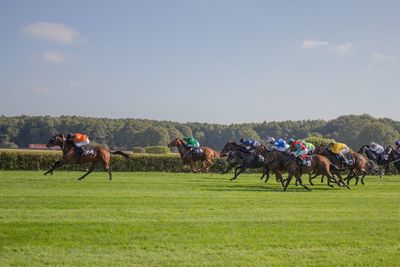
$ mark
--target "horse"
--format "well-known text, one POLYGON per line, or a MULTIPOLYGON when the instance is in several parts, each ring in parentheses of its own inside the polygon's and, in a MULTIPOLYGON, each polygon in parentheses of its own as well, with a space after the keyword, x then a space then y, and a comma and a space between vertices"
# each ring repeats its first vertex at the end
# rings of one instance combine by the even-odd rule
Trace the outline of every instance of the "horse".
POLYGON ((94 148, 94 154, 88 155, 82 155, 76 152, 76 148, 72 141, 67 141, 63 134, 59 134, 53 136, 49 141, 47 145, 48 148, 55 146, 59 146, 62 150, 63 154, 62 159, 53 163, 52 167, 43 174, 46 175, 50 173, 52 175, 54 170, 66 164, 77 164, 81 165, 87 163, 91 163, 90 167, 86 173, 77 180, 83 179, 93 171, 98 163, 102 165, 104 170, 108 172, 109 176, 109 180, 112 180, 112 171, 109 165, 110 161, 110 155, 115 154, 120 155, 126 158, 129 158, 129 155, 121 151, 111 151, 104 147, 98 146, 94 148))
POLYGON ((202 147, 203 152, 201 155, 195 154, 189 152, 190 149, 181 138, 176 138, 168 144, 169 148, 173 147, 177 147, 179 153, 184 165, 189 165, 192 171, 196 173, 200 172, 201 170, 195 168, 194 163, 201 160, 202 170, 208 173, 211 166, 212 166, 214 158, 220 158, 220 153, 208 147, 202 147))
POLYGON ((230 165, 230 167, 232 163, 236 165, 240 165, 236 167, 235 166, 234 177, 230 179, 231 181, 237 179, 237 177, 247 169, 254 169, 261 168, 265 166, 265 163, 264 158, 260 158, 260 157, 256 155, 246 154, 241 154, 238 152, 233 151, 229 153, 228 158, 227 160, 230 165))
POLYGON ((393 147, 389 146, 385 149, 386 152, 389 156, 389 163, 393 163, 393 164, 396 168, 399 173, 400 173, 400 155, 393 147))
MULTIPOLYGON (((303 184, 301 177, 304 173, 312 174, 312 173, 324 175, 329 177, 328 182, 328 186, 333 187, 330 183, 331 180, 334 180, 339 186, 339 183, 334 177, 330 170, 330 164, 329 160, 325 157, 320 155, 311 155, 311 166, 300 165, 294 157, 277 150, 271 151, 265 150, 266 160, 269 167, 275 174, 277 178, 277 181, 281 182, 285 192, 287 188, 294 175, 296 179, 296 187, 298 183, 302 186, 309 191, 309 188, 303 184), (282 174, 283 171, 287 171, 289 175, 287 179, 283 179, 282 174)), ((314 185, 311 180, 311 175, 309 179, 311 185, 314 185)))
POLYGON ((368 160, 362 155, 356 152, 352 152, 351 154, 353 158, 353 163, 347 166, 342 167, 342 161, 332 152, 322 145, 316 147, 314 154, 322 155, 328 158, 332 166, 332 171, 335 175, 339 177, 339 182, 344 184, 344 180, 347 180, 347 186, 352 178, 356 178, 356 186, 359 180, 359 175, 362 175, 361 182, 364 186, 364 179, 367 173, 368 165, 368 160), (349 170, 347 177, 343 180, 342 175, 341 177, 341 172, 345 171, 349 170))
MULTIPOLYGON (((247 169, 255 169, 263 167, 264 169, 263 173, 266 172, 267 167, 264 161, 259 159, 261 158, 257 155, 262 155, 255 149, 253 153, 247 149, 243 146, 233 141, 228 141, 225 145, 221 151, 221 156, 225 156, 228 155, 227 161, 229 165, 223 170, 221 174, 224 174, 228 172, 234 167, 236 166, 234 174, 234 177, 229 180, 234 180, 242 173, 247 169)), ((269 172, 268 168, 267 170, 268 174, 269 172)))
POLYGON ((381 178, 385 173, 389 172, 389 166, 390 162, 389 157, 389 153, 388 149, 391 149, 388 147, 385 149, 384 154, 387 155, 387 158, 383 157, 380 159, 377 158, 375 154, 371 151, 369 146, 368 145, 364 145, 359 149, 358 153, 363 155, 367 157, 369 165, 370 172, 379 174, 381 178))

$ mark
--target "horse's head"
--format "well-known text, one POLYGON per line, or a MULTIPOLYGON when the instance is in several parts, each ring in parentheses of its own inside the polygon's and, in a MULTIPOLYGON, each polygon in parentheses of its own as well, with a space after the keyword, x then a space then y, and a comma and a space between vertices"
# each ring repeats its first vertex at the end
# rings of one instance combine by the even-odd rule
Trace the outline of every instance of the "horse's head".
POLYGON ((177 147, 184 144, 183 140, 181 138, 177 138, 175 139, 168 144, 169 149, 170 148, 173 147, 177 147))
POLYGON ((65 141, 65 139, 63 135, 61 134, 57 134, 59 135, 54 135, 49 141, 46 146, 49 148, 53 146, 60 146, 62 148, 65 141))
POLYGON ((326 152, 327 149, 326 148, 324 145, 320 144, 320 145, 315 147, 314 155, 315 154, 320 154, 320 155, 326 152))
POLYGON ((365 154, 366 154, 366 153, 369 148, 369 146, 368 145, 364 145, 359 149, 358 153, 365 154))
POLYGON ((230 151, 235 150, 233 149, 239 145, 235 144, 237 143, 233 141, 228 141, 224 146, 220 153, 220 156, 223 157, 227 156, 227 155, 230 151))

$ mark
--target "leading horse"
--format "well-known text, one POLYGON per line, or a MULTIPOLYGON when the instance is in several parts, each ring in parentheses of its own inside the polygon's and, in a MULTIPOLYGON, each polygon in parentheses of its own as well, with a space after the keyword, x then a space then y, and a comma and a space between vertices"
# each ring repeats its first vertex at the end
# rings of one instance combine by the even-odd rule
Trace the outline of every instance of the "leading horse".
POLYGON ((208 172, 213 163, 213 158, 220 158, 220 153, 208 147, 202 147, 203 153, 200 155, 188 152, 192 148, 189 148, 186 144, 181 138, 177 138, 168 144, 169 148, 173 147, 177 147, 179 153, 184 165, 189 165, 192 171, 196 173, 202 171, 208 172), (195 168, 194 163, 197 161, 201 161, 202 169, 200 170, 195 168))
POLYGON ((92 172, 93 172, 97 164, 101 164, 104 170, 109 173, 109 180, 112 180, 112 171, 109 165, 110 159, 110 154, 115 154, 123 156, 129 159, 129 155, 121 151, 111 151, 104 147, 98 146, 94 148, 94 154, 88 155, 82 155, 76 151, 75 145, 70 141, 66 140, 65 136, 60 134, 52 137, 48 143, 46 147, 59 146, 62 150, 63 155, 61 160, 55 162, 49 170, 44 173, 44 175, 50 174, 52 175, 55 169, 67 164, 77 164, 81 165, 86 163, 90 163, 90 167, 86 173, 77 180, 83 179, 92 172))

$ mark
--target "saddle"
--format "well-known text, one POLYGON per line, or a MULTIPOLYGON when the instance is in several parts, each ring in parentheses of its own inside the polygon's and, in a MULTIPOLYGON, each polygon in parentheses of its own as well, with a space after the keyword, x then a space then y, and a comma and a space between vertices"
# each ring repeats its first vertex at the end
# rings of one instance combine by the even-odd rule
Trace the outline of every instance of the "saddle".
POLYGON ((263 156, 261 155, 255 155, 254 157, 253 155, 253 160, 254 164, 263 164, 265 160, 263 156))
POLYGON ((341 162, 344 167, 350 166, 354 164, 354 158, 350 152, 348 153, 343 154, 343 156, 341 156, 338 154, 336 155, 337 157, 341 162))
POLYGON ((312 164, 312 157, 309 155, 305 155, 301 157, 297 157, 297 162, 299 165, 304 166, 310 167, 312 164))
POLYGON ((75 151, 81 156, 95 156, 96 152, 95 148, 93 146, 89 145, 84 145, 79 147, 75 146, 75 151))

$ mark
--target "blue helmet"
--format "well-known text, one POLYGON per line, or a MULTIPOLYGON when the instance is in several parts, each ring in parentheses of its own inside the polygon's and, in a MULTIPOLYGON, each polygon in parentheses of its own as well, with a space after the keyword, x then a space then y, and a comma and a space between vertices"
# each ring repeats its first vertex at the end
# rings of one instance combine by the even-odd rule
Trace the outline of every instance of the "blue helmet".
POLYGON ((400 140, 397 140, 395 143, 396 146, 399 146, 400 144, 400 140))

